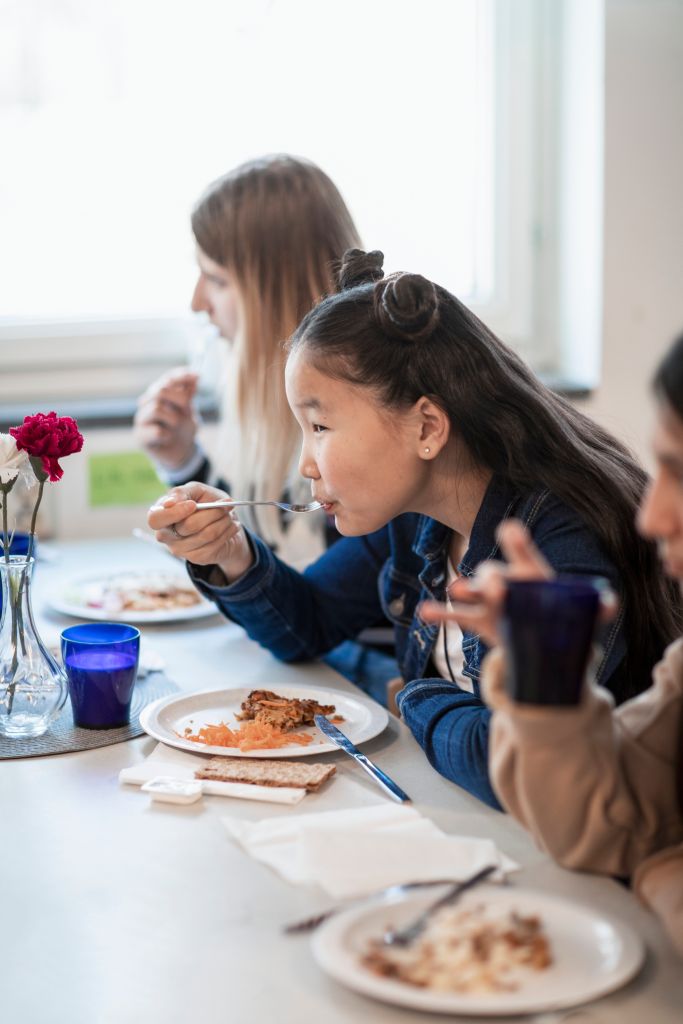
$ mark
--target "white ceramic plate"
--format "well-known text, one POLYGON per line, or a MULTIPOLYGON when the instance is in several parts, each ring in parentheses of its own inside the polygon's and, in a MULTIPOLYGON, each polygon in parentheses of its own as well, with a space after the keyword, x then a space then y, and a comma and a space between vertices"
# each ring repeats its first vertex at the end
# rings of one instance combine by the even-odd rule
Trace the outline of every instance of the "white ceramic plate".
POLYGON ((189 581, 186 573, 158 572, 103 573, 85 576, 72 580, 49 596, 48 600, 53 609, 64 614, 81 619, 100 621, 128 622, 143 624, 165 623, 205 618, 218 613, 215 605, 201 597, 199 602, 191 605, 151 610, 112 610, 111 608, 94 606, 88 603, 89 596, 96 599, 101 588, 105 587, 109 581, 124 575, 144 585, 146 579, 157 579, 161 576, 187 587, 189 581))
POLYGON ((431 902, 439 897, 434 891, 409 894, 403 897, 365 903, 334 916, 320 928, 313 938, 313 953, 320 966, 336 980, 356 991, 381 1001, 424 1011, 477 1016, 492 1016, 546 1012, 580 1005, 623 986, 636 974, 644 958, 644 944, 631 927, 588 906, 570 903, 562 898, 529 889, 483 885, 461 897, 457 907, 468 908, 485 901, 503 910, 514 908, 525 915, 540 915, 552 948, 553 964, 543 971, 529 971, 517 991, 470 994, 440 992, 415 987, 403 982, 379 976, 362 966, 360 959, 371 939, 380 937, 389 925, 396 927, 411 921, 431 902))
MULTIPOLYGON (((207 691, 179 696, 173 695, 146 706, 140 717, 140 724, 147 733, 164 744, 194 753, 255 758, 285 758, 315 756, 339 749, 336 745, 326 740, 315 726, 296 730, 309 733, 317 737, 308 747, 294 744, 275 749, 269 748, 243 752, 236 748, 199 744, 182 738, 184 729, 189 726, 193 732, 208 724, 217 724, 223 721, 231 727, 240 724, 233 719, 253 687, 207 691)), ((373 738, 384 730, 389 719, 385 709, 366 697, 347 694, 341 691, 302 685, 289 687, 273 683, 273 687, 260 685, 259 689, 271 689, 278 695, 303 699, 314 699, 323 704, 332 704, 345 721, 338 725, 352 742, 358 744, 373 738)))

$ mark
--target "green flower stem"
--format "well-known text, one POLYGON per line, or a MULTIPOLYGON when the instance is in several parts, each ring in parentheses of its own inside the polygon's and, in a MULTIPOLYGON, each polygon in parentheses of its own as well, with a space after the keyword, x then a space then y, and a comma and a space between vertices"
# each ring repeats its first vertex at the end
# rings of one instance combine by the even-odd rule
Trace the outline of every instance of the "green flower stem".
POLYGON ((4 559, 7 564, 10 560, 9 550, 10 552, 11 539, 8 535, 8 512, 7 507, 8 495, 16 483, 17 476, 7 481, 0 481, 0 491, 3 496, 2 502, 3 524, 3 541, 4 559))
MULTIPOLYGON (((17 628, 16 617, 16 611, 11 584, 11 576, 9 568, 6 573, 7 583, 6 589, 8 602, 10 606, 11 625, 12 661, 11 665, 12 681, 8 688, 8 714, 11 713, 16 685, 14 679, 18 660, 16 648, 16 632, 17 628)), ((0 484, 3 495, 2 508, 4 561, 9 566, 10 561, 9 550, 7 500, 11 487, 6 484, 0 484)))
POLYGON ((22 596, 25 574, 21 579, 17 597, 17 607, 16 611, 17 615, 18 638, 22 655, 26 656, 26 649, 23 617, 22 602, 22 596))
MULTIPOLYGON (((16 673, 18 665, 18 649, 17 639, 19 622, 17 612, 20 612, 20 605, 24 576, 22 575, 19 586, 15 589, 13 577, 8 569, 8 582, 7 591, 11 614, 11 639, 12 657, 10 669, 10 682, 8 686, 8 703, 7 714, 10 715, 12 711, 16 687, 16 673)), ((22 645, 23 643, 23 627, 22 629, 22 645)))
POLYGON ((8 528, 8 523, 7 504, 9 488, 4 485, 0 485, 0 488, 3 493, 2 508, 3 526, 3 539, 4 559, 6 563, 9 563, 9 551, 8 528))
POLYGON ((45 482, 45 478, 39 478, 39 489, 31 520, 27 553, 27 561, 32 557, 36 524, 38 511, 40 506, 43 494, 45 482))
MULTIPOLYGON (((31 520, 26 560, 28 566, 33 552, 36 522, 39 508, 43 494, 45 482, 45 478, 39 478, 39 489, 31 520)), ((21 627, 18 634, 22 649, 22 654, 25 654, 23 619, 21 605, 25 577, 25 573, 21 578, 17 599, 17 607, 18 625, 21 627)), ((7 712, 11 711, 11 702, 7 712)), ((12 699, 14 692, 12 689, 12 699)))

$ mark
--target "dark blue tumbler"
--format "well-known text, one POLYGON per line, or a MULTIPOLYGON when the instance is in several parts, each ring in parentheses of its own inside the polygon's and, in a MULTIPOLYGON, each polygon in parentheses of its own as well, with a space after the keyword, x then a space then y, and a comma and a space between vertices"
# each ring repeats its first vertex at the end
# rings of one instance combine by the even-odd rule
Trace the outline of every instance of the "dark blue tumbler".
POLYGON ((594 635, 602 593, 609 590, 609 583, 601 578, 565 576, 550 580, 508 580, 501 630, 509 654, 507 686, 508 692, 516 702, 540 705, 575 705, 579 702, 594 635))
POLYGON ((66 672, 75 725, 83 728, 96 729, 112 729, 129 724, 132 695, 138 669, 140 633, 136 627, 126 624, 97 622, 67 627, 61 634, 62 658, 66 672))
MULTIPOLYGON (((28 553, 29 539, 29 533, 25 532, 15 531, 9 534, 10 538, 10 546, 9 555, 25 555, 28 553)), ((4 542, 5 534, 0 531, 0 548, 4 548, 4 542)), ((35 553, 37 546, 37 541, 34 535, 33 553, 35 553)))

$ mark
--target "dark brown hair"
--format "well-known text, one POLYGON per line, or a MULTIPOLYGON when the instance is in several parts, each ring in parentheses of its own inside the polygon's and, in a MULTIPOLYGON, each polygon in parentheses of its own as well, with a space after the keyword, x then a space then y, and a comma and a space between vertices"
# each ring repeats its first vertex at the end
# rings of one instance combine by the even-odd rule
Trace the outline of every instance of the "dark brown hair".
MULTIPOLYGON (((657 368, 653 381, 653 389, 657 398, 672 410, 683 424, 683 332, 674 341, 657 368)), ((677 787, 679 806, 683 814, 683 720, 680 725, 680 735, 678 751, 677 776, 677 787)))
POLYGON ((683 423, 683 332, 676 339, 661 361, 655 373, 653 387, 656 396, 667 403, 683 423))
POLYGON ((290 349, 304 348, 314 366, 332 377, 369 388, 386 408, 407 409, 425 395, 446 411, 453 429, 476 465, 490 469, 521 489, 544 487, 574 510, 598 538, 622 577, 626 635, 629 639, 625 672, 627 685, 634 694, 648 685, 651 670, 666 645, 682 632, 679 590, 662 575, 654 545, 640 537, 635 528, 636 513, 648 476, 619 441, 540 382, 523 361, 453 295, 419 275, 403 273, 382 278, 383 253, 352 250, 345 255, 340 274, 341 293, 327 298, 306 316, 290 342, 290 349))

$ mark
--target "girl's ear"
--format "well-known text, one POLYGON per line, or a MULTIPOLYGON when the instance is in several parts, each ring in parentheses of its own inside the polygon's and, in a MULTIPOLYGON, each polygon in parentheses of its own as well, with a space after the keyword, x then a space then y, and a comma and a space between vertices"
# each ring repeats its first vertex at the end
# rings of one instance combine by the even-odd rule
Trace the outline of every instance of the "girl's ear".
POLYGON ((428 460, 436 457, 444 447, 449 440, 451 427, 449 417, 441 407, 426 397, 421 397, 415 405, 414 409, 416 416, 416 439, 418 447, 417 453, 420 458, 428 460))

